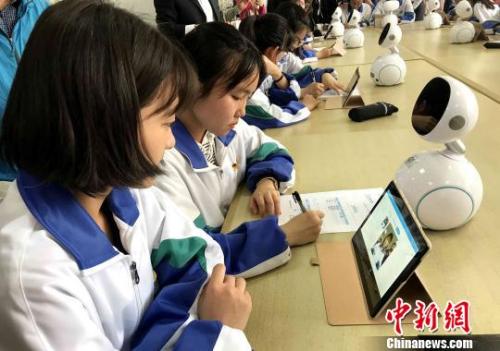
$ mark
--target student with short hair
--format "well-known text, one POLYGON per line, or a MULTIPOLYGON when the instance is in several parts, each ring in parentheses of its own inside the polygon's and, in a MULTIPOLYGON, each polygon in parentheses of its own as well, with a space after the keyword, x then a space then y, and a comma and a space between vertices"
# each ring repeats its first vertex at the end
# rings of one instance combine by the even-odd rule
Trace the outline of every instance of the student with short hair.
MULTIPOLYGON (((165 152, 162 164, 165 175, 156 177, 156 186, 169 196, 197 226, 208 232, 220 231, 228 209, 240 184, 244 181, 251 193, 250 206, 253 214, 267 218, 242 224, 251 232, 254 241, 276 232, 282 232, 291 246, 304 244, 315 240, 320 231, 322 213, 315 211, 309 211, 296 217, 286 224, 279 226, 277 217, 280 213, 280 195, 293 185, 295 172, 292 159, 284 146, 266 135, 258 127, 250 126, 242 120, 247 100, 257 88, 260 78, 266 74, 261 54, 246 38, 230 25, 219 23, 203 24, 187 35, 183 43, 196 68, 200 84, 196 101, 178 115, 173 127, 173 132, 177 142, 175 148, 165 152)), ((262 268, 261 272, 269 269, 269 265, 262 268)))
MULTIPOLYGON (((41 13, 49 6, 48 1, 44 0, 0 0, 0 125, 1 125, 5 108, 11 85, 15 75, 17 67, 32 29, 41 13)), ((0 159, 0 201, 2 197, 2 181, 12 181, 16 175, 16 171, 4 163, 0 159)))
POLYGON ((0 207, 0 312, 2 323, 0 330, 0 350, 160 350, 252 350, 243 332, 251 310, 251 299, 244 279, 227 274, 248 274, 265 266, 272 269, 288 260, 289 247, 283 232, 271 230, 257 240, 242 228, 235 235, 206 234, 183 215, 169 198, 150 186, 162 171, 159 166, 165 150, 173 147, 175 141, 171 129, 176 114, 191 103, 191 87, 195 77, 185 55, 158 31, 131 14, 99 0, 77 0, 57 2, 41 16, 28 42, 14 81, 6 110, 0 138, 0 155, 20 171, 0 207))
POLYGON ((310 94, 316 97, 324 93, 325 90, 330 89, 334 90, 339 94, 345 89, 334 77, 335 72, 334 68, 329 67, 323 68, 313 68, 308 65, 304 65, 299 55, 303 50, 302 43, 309 30, 306 14, 301 7, 292 2, 280 4, 276 10, 276 13, 286 19, 290 30, 294 38, 289 52, 282 56, 278 63, 278 65, 283 72, 292 76, 298 83, 301 88, 301 95, 310 94))
POLYGON ((265 63, 267 75, 251 97, 248 102, 244 119, 248 124, 255 125, 262 129, 283 127, 300 122, 309 117, 311 111, 317 106, 318 102, 313 96, 309 94, 302 96, 299 84, 292 76, 282 72, 277 63, 290 49, 293 37, 284 18, 274 13, 269 13, 263 16, 251 16, 242 21, 239 28, 240 32, 252 42, 253 42, 262 55, 265 63))

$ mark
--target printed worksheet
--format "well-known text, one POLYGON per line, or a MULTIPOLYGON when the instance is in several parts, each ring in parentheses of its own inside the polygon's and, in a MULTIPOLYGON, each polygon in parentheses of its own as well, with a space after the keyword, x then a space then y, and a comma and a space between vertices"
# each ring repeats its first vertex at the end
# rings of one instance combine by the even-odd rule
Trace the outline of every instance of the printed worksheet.
MULTIPOLYGON (((357 230, 383 192, 383 188, 372 188, 368 189, 344 190, 335 191, 300 194, 305 207, 309 210, 320 210, 325 213, 321 233, 331 233, 352 232, 357 230)), ((300 207, 291 195, 285 195, 281 197, 281 208, 282 214, 279 218, 279 224, 283 224, 301 213, 300 207)))

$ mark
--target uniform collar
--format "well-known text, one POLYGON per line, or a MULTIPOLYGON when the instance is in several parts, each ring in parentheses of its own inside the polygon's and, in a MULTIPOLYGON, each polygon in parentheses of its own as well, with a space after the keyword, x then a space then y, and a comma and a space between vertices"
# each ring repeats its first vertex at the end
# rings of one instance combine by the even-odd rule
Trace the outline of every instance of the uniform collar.
MULTIPOLYGON (((81 270, 96 266, 110 259, 118 254, 103 232, 74 198, 70 192, 58 185, 51 183, 45 183, 25 172, 20 171, 17 180, 17 184, 20 194, 31 213, 62 247, 72 255, 81 270)), ((114 188, 107 199, 110 209, 114 216, 129 226, 133 226, 140 214, 135 201, 130 192, 127 188, 114 188)))
MULTIPOLYGON (((193 169, 199 170, 209 168, 209 166, 203 153, 196 142, 187 129, 178 118, 174 123, 172 129, 176 142, 175 148, 189 161, 193 169)), ((231 130, 225 135, 217 138, 224 146, 228 146, 234 138, 236 134, 235 130, 231 130)))

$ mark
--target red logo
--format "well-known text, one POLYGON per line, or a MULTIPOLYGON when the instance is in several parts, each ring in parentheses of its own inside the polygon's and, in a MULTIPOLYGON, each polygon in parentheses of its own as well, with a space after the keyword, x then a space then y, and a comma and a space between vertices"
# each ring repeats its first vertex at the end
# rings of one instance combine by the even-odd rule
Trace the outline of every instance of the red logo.
MULTIPOLYGON (((463 300, 455 304, 448 300, 444 314, 444 330, 451 332, 460 327, 467 335, 471 332, 469 315, 470 309, 470 301, 463 300)), ((413 312, 417 316, 413 321, 414 330, 423 331, 426 327, 431 332, 438 331, 438 318, 440 309, 434 301, 427 305, 423 302, 417 299, 415 308, 413 312)), ((393 323, 395 333, 399 336, 403 335, 402 322, 404 319, 412 310, 412 306, 408 303, 404 302, 402 298, 397 298, 394 309, 388 309, 385 316, 385 320, 389 323, 393 323)))

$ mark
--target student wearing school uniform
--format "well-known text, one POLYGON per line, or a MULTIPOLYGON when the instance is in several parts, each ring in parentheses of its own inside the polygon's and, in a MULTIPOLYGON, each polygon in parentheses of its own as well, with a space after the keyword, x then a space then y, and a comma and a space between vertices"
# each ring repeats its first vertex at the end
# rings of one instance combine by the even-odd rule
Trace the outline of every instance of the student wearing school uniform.
POLYGON ((219 23, 203 24, 186 36, 183 43, 197 70, 200 83, 198 96, 194 104, 180 113, 173 127, 176 144, 175 148, 166 152, 162 162, 164 174, 156 177, 156 186, 171 198, 197 226, 208 232, 220 231, 228 209, 240 184, 244 181, 251 192, 250 207, 253 213, 266 218, 242 224, 256 236, 267 236, 269 231, 282 231, 291 246, 303 244, 315 240, 320 230, 322 213, 309 211, 296 217, 286 224, 279 227, 276 216, 280 214, 280 195, 293 185, 295 176, 293 161, 285 147, 265 134, 258 128, 247 124, 242 118, 248 98, 257 88, 260 77, 266 74, 261 54, 245 37, 230 25, 219 23))
MULTIPOLYGON (((416 17, 412 2, 411 0, 398 0, 400 5, 398 9, 395 13, 403 23, 414 22, 416 17)), ((374 15, 385 14, 382 6, 385 1, 381 0, 377 2, 377 3, 372 13, 374 15)))
POLYGON ((156 12, 156 20, 159 30, 168 35, 174 35, 178 38, 181 38, 195 28, 198 24, 222 20, 218 0, 154 0, 154 4, 156 12))
POLYGON ((474 2, 473 9, 474 15, 481 24, 488 21, 496 21, 496 22, 500 21, 500 6, 493 1, 489 0, 475 0, 474 2))
POLYGON ((276 8, 276 13, 286 19, 290 30, 293 36, 293 40, 289 51, 280 58, 278 65, 283 72, 292 76, 298 83, 301 88, 301 95, 311 94, 316 97, 322 94, 327 89, 331 89, 340 94, 345 88, 335 79, 336 71, 332 68, 312 68, 311 66, 303 64, 300 56, 300 52, 304 51, 302 44, 303 41, 309 31, 309 27, 307 21, 307 15, 301 7, 292 3, 283 3, 276 8))
POLYGON ((292 36, 289 31, 287 21, 282 17, 274 13, 270 13, 258 17, 254 16, 248 17, 241 23, 239 28, 240 32, 253 42, 263 56, 266 68, 267 75, 262 81, 258 88, 250 98, 247 105, 244 119, 248 124, 255 125, 262 129, 283 127, 300 122, 308 118, 311 110, 317 106, 318 102, 313 96, 309 94, 302 96, 300 85, 292 76, 282 72, 278 65, 279 60, 290 50, 292 36))
MULTIPOLYGON (((11 85, 15 75, 18 64, 29 36, 39 16, 49 5, 46 0, 0 0, 0 125, 1 125, 5 108, 11 85)), ((16 171, 8 166, 0 160, 0 182, 5 181, 12 181, 16 175, 16 171)), ((0 184, 0 201, 2 197, 2 184, 0 184)))
POLYGON ((251 309, 251 299, 244 279, 233 275, 249 276, 285 263, 290 257, 287 239, 282 230, 269 228, 265 236, 253 235, 249 225, 240 227, 229 235, 206 234, 185 217, 169 197, 151 188, 165 150, 173 147, 175 141, 171 130, 176 112, 191 104, 193 73, 185 54, 159 32, 128 12, 99 0, 59 1, 42 14, 28 42, 11 90, 0 135, 0 154, 9 164, 17 166, 19 174, 0 206, 0 350, 204 350, 251 351, 244 331, 251 309))
POLYGON ((343 3, 342 6, 343 11, 342 16, 342 22, 347 23, 350 14, 355 8, 361 14, 361 18, 360 25, 368 25, 370 21, 372 13, 372 7, 367 3, 361 0, 351 0, 343 3))

